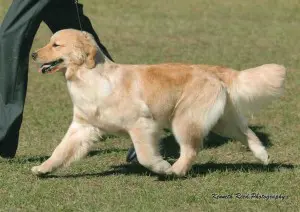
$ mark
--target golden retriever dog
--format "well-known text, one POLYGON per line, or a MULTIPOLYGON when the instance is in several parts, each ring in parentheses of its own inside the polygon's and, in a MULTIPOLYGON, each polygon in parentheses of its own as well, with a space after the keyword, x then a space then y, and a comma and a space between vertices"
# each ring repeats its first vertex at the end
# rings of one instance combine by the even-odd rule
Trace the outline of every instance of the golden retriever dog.
POLYGON ((67 28, 56 33, 51 38, 50 43, 32 54, 33 59, 42 65, 39 71, 43 73, 53 73, 60 70, 64 72, 68 89, 73 103, 73 119, 66 134, 49 159, 40 165, 32 168, 32 172, 37 175, 47 174, 63 166, 67 166, 72 162, 86 156, 95 142, 102 136, 106 134, 128 133, 134 145, 139 163, 154 172, 160 174, 168 174, 183 176, 187 174, 203 144, 203 139, 211 130, 218 134, 238 140, 249 147, 256 157, 264 164, 268 164, 269 158, 264 146, 254 132, 249 128, 244 114, 267 103, 282 92, 286 71, 284 67, 276 64, 268 64, 242 71, 236 71, 232 69, 218 66, 183 64, 169 64, 141 65, 118 64, 109 60, 101 51, 89 33, 67 28), (180 158, 172 165, 159 154, 159 141, 164 128, 171 129, 180 147, 180 158))

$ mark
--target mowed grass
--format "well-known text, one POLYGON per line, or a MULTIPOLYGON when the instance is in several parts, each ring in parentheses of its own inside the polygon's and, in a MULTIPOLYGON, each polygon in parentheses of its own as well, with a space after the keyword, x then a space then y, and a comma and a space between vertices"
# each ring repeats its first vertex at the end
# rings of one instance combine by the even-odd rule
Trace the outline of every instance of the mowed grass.
MULTIPOLYGON (((0 211, 229 211, 300 211, 300 174, 299 163, 300 143, 299 139, 300 125, 300 88, 300 64, 299 57, 300 41, 300 5, 298 0, 254 0, 250 1, 230 0, 187 0, 183 1, 167 0, 120 0, 82 0, 85 12, 90 18, 101 39, 116 61, 120 63, 151 63, 176 62, 218 64, 232 67, 239 70, 267 63, 275 63, 284 64, 288 69, 285 94, 270 106, 249 119, 252 128, 266 144, 272 163, 266 167, 261 166, 251 153, 238 142, 211 135, 206 141, 206 148, 200 152, 192 172, 184 179, 163 179, 139 167, 126 165, 125 157, 132 142, 126 137, 111 137, 97 144, 89 157, 53 174, 46 178, 37 178, 30 173, 31 167, 44 161, 58 144, 66 131, 71 120, 72 107, 63 76, 59 74, 49 75, 41 75, 37 73, 37 66, 30 63, 28 91, 19 147, 16 158, 11 160, 0 159, 0 211), (248 194, 256 193, 265 195, 276 194, 285 196, 284 200, 248 199, 237 199, 235 193, 248 194), (215 199, 212 194, 225 195, 233 194, 233 199, 215 199)), ((43 23, 34 41, 33 49, 39 48, 48 42, 51 32, 43 23)), ((2 20, 11 1, 0 0, 0 20, 2 20)))

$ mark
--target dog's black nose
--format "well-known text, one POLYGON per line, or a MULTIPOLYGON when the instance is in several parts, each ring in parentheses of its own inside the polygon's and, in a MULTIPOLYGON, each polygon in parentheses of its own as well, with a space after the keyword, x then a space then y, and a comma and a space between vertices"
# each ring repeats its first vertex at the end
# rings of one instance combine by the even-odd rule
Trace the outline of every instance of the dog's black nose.
POLYGON ((35 60, 37 57, 37 53, 35 52, 33 52, 32 55, 31 55, 33 60, 35 60))

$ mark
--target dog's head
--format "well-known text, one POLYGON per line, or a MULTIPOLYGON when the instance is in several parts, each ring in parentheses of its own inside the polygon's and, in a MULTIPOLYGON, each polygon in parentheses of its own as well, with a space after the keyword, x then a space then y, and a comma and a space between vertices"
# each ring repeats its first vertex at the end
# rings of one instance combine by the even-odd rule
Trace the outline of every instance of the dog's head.
POLYGON ((61 70, 70 66, 86 66, 86 68, 91 69, 96 66, 95 58, 98 48, 96 43, 92 35, 88 33, 77 30, 71 29, 66 29, 57 32, 52 36, 49 43, 44 47, 32 53, 32 57, 34 61, 42 64, 38 72, 47 73, 53 73, 59 70, 61 70))

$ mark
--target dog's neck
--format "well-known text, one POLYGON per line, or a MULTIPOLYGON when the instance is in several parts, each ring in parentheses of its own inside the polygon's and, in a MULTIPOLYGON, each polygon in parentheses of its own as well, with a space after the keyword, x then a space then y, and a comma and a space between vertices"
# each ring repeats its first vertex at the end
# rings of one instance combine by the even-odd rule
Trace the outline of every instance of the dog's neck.
POLYGON ((65 73, 65 77, 67 81, 73 81, 77 79, 80 79, 80 74, 83 72, 95 69, 99 70, 103 69, 104 65, 106 64, 115 63, 112 61, 98 48, 98 50, 95 56, 94 61, 95 59, 95 64, 96 66, 92 69, 87 69, 85 64, 79 65, 73 64, 68 67, 65 73))

